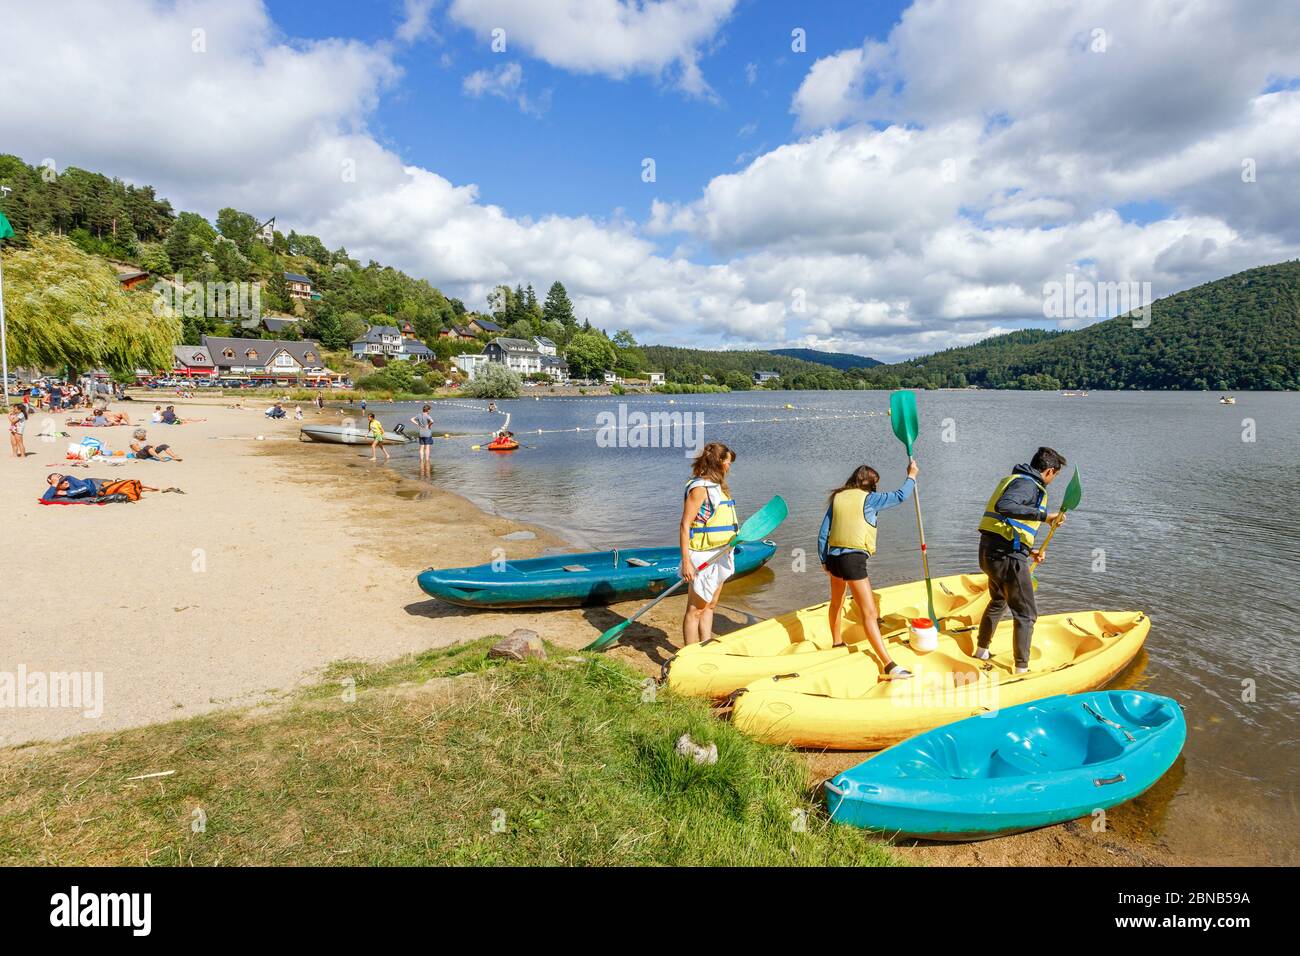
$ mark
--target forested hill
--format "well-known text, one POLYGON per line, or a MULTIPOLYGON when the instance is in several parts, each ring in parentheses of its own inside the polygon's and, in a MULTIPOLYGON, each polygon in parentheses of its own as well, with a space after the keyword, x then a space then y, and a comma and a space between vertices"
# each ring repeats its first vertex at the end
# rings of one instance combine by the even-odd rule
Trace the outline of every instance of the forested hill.
POLYGON ((980 343, 873 369, 867 373, 868 383, 880 387, 908 386, 1009 388, 1184 389, 1232 390, 1237 389, 1300 390, 1300 261, 1291 261, 1244 271, 1158 300, 1152 304, 1149 327, 1135 328, 1131 316, 1113 318, 1076 331, 1058 332, 1027 330, 991 338, 980 343))
POLYGON ((824 365, 841 370, 853 368, 870 368, 883 364, 879 361, 870 357, 853 354, 838 353, 806 348, 784 348, 768 350, 770 354, 786 356, 824 365))
POLYGON ((755 371, 773 371, 779 373, 782 387, 799 389, 836 388, 853 387, 840 371, 823 364, 765 351, 706 350, 654 345, 642 346, 649 370, 666 370, 669 381, 700 382, 706 374, 716 382, 736 385, 737 374, 742 379, 750 379, 755 371))

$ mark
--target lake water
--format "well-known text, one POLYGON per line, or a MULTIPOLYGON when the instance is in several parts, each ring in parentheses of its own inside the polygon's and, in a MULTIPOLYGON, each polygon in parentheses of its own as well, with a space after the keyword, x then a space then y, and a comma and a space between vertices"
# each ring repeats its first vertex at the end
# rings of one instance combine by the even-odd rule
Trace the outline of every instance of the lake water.
MULTIPOLYGON (((933 575, 977 571, 977 520, 996 481, 1046 443, 1081 467, 1083 504, 1058 533, 1040 573, 1040 614, 1089 608, 1145 610, 1154 623, 1144 652, 1118 683, 1176 697, 1187 710, 1189 736, 1181 778, 1151 811, 1163 822, 1174 803, 1202 799, 1251 817, 1250 840, 1283 841, 1284 857, 1295 863, 1300 634, 1300 394, 1243 392, 1234 406, 1219 405, 1218 394, 1115 392, 1077 396, 1032 392, 940 391, 918 393, 922 430, 916 449, 926 533, 933 575)), ((890 431, 886 392, 756 392, 709 396, 552 398, 498 402, 525 448, 507 455, 468 450, 476 439, 456 438, 434 444, 434 481, 494 511, 556 529, 577 546, 596 548, 675 543, 688 458, 682 448, 599 447, 600 413, 675 412, 701 416, 703 440, 722 440, 739 453, 729 480, 743 518, 778 492, 790 505, 790 516, 774 537, 782 548, 768 570, 728 584, 724 605, 762 618, 824 600, 827 586, 815 559, 816 536, 827 496, 861 462, 877 468, 885 491, 902 482, 906 453, 890 431), (796 574, 791 549, 805 549, 810 568, 796 574)), ((883 514, 871 580, 878 586, 921 577, 914 510, 909 503, 883 514)), ((478 401, 435 402, 438 432, 487 434, 501 422, 478 401)), ((418 405, 377 407, 387 425, 409 418, 418 405)), ((394 465, 416 475, 415 449, 402 449, 394 465)), ((1053 508, 1064 490, 1064 478, 1050 488, 1053 508)))

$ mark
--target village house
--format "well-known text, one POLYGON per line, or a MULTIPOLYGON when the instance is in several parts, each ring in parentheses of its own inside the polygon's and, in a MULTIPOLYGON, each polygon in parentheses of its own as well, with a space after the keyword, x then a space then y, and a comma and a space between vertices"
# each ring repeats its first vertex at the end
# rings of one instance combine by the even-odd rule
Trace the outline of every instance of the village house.
POLYGON ((541 370, 552 378, 556 383, 567 383, 569 379, 569 369, 567 361, 561 357, 543 354, 541 358, 541 370))
POLYGON ((476 335, 483 334, 496 336, 501 334, 504 330, 501 326, 494 322, 480 317, 476 317, 467 324, 467 328, 476 335))
POLYGON ((488 356, 482 353, 469 353, 455 356, 452 360, 456 367, 462 371, 468 379, 472 381, 481 369, 485 367, 489 361, 488 356))
POLYGON ((199 378, 216 378, 217 369, 206 346, 196 346, 178 345, 173 347, 173 367, 170 374, 174 378, 183 377, 188 380, 199 378))
POLYGON ((271 383, 288 382, 303 379, 310 381, 329 380, 333 373, 324 365, 320 345, 312 340, 297 341, 220 337, 203 335, 202 344, 217 371, 217 377, 224 379, 238 379, 271 383))
POLYGON ((363 336, 350 344, 352 356, 357 359, 377 355, 396 357, 402 350, 403 341, 401 331, 395 326, 368 326, 363 336))
POLYGON ((557 346, 553 341, 545 337, 538 337, 533 340, 538 352, 544 356, 557 356, 557 346))
POLYGON ((542 357, 532 342, 522 339, 499 337, 490 341, 483 351, 490 361, 502 364, 521 375, 535 374, 542 371, 542 357))
POLYGON ((283 272, 289 295, 292 299, 308 300, 320 298, 319 294, 314 293, 311 280, 306 276, 297 273, 283 272))
POLYGON ((476 337, 475 333, 471 330, 467 328, 454 326, 440 331, 438 338, 446 339, 454 339, 460 341, 474 341, 476 337))
POLYGON ((780 373, 775 371, 763 370, 757 370, 753 372, 753 383, 756 385, 762 385, 770 381, 780 379, 780 373))

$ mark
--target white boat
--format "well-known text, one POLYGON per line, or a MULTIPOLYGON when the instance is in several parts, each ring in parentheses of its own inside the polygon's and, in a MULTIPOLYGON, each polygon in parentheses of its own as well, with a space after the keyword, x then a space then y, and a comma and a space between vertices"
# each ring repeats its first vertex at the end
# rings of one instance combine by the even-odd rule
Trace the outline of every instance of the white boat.
MULTIPOLYGON (((351 445, 366 445, 372 443, 369 431, 353 426, 327 425, 305 425, 300 428, 300 440, 351 445)), ((383 444, 407 444, 411 439, 398 431, 384 431, 383 444)))
POLYGON ((1229 396, 1224 396, 1219 399, 1219 404, 1228 405, 1235 405, 1236 401, 1235 397, 1229 396))

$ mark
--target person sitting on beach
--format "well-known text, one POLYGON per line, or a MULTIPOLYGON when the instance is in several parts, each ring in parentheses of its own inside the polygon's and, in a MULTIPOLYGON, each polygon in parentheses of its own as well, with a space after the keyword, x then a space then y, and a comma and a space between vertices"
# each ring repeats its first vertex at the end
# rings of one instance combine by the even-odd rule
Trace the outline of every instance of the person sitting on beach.
POLYGON ((163 415, 161 405, 156 405, 153 413, 151 417, 151 422, 155 424, 160 424, 163 420, 163 415))
POLYGON ((177 425, 184 424, 183 420, 177 417, 173 405, 169 405, 162 411, 161 418, 161 424, 177 425))
POLYGON ((391 456, 383 445, 384 433, 384 429, 381 422, 376 419, 374 413, 370 413, 368 423, 368 431, 371 437, 372 445, 372 456, 371 461, 377 461, 377 452, 382 451, 386 460, 391 459, 391 456))
POLYGON ((286 417, 286 413, 280 402, 276 402, 273 406, 266 409, 265 416, 274 419, 282 419, 286 417))
POLYGON ((131 442, 129 447, 137 459, 144 460, 169 461, 180 461, 183 460, 173 454, 170 445, 164 444, 153 446, 147 443, 147 431, 143 428, 137 428, 133 434, 135 441, 131 442))

